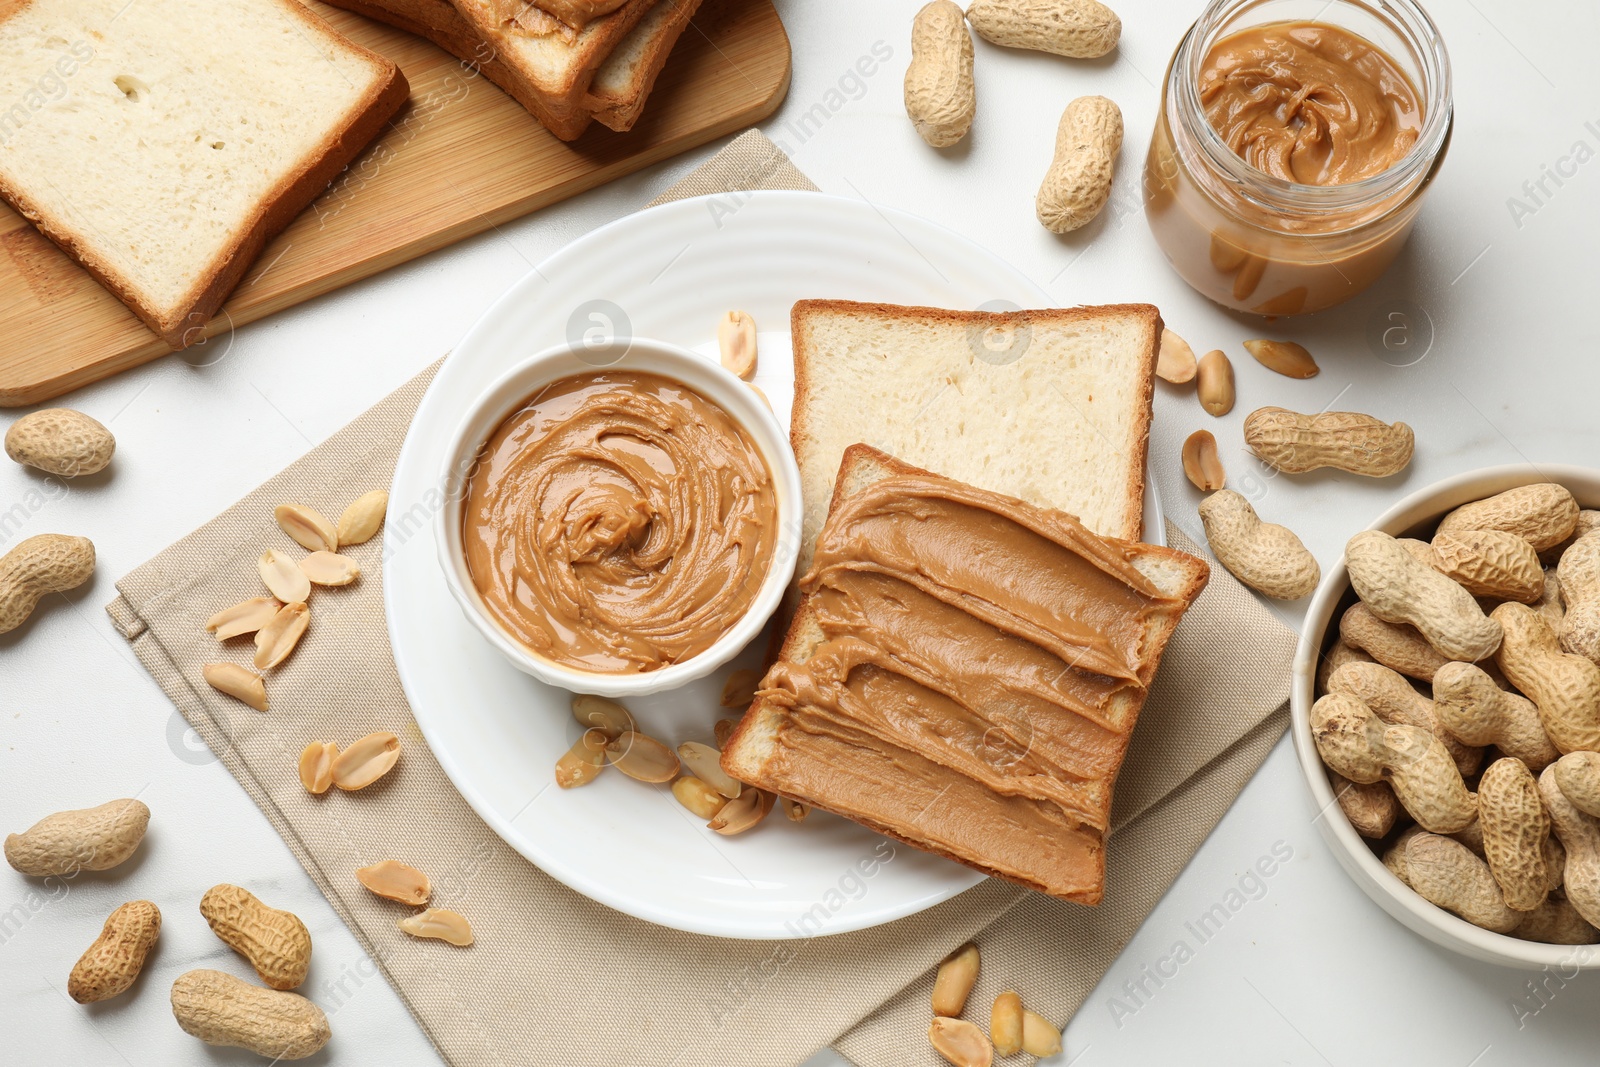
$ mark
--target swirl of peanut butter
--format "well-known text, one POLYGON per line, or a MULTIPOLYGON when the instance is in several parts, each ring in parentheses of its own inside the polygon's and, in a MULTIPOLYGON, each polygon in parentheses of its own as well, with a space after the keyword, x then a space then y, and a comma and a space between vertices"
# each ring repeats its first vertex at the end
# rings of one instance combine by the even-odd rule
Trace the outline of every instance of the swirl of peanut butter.
POLYGON ((469 572, 485 607, 503 629, 541 657, 567 667, 600 673, 643 673, 689 659, 710 647, 747 612, 770 567, 777 535, 776 494, 770 471, 752 439, 727 413, 684 385, 647 373, 599 372, 562 379, 543 389, 501 424, 485 444, 467 486, 462 534, 469 572))
POLYGON ((1391 57, 1365 38, 1331 25, 1314 22, 1278 22, 1251 27, 1218 40, 1206 58, 1199 81, 1200 99, 1210 123, 1238 156, 1268 175, 1302 184, 1333 185, 1349 183, 1379 174, 1404 158, 1418 138, 1423 118, 1415 87, 1391 57))

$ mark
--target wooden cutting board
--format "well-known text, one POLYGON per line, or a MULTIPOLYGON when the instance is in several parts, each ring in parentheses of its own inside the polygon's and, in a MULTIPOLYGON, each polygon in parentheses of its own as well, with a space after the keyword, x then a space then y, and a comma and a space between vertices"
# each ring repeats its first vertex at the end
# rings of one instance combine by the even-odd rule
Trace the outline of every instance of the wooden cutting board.
MULTIPOLYGON (((679 40, 634 130, 619 134, 595 124, 577 142, 561 143, 491 83, 421 38, 311 0, 308 5, 349 37, 394 59, 411 83, 411 101, 381 138, 273 242, 207 329, 208 338, 381 271, 758 122, 775 111, 789 86, 789 41, 770 0, 710 2, 679 40)), ((0 407, 31 405, 171 352, 121 303, 17 214, 0 203, 0 407)))

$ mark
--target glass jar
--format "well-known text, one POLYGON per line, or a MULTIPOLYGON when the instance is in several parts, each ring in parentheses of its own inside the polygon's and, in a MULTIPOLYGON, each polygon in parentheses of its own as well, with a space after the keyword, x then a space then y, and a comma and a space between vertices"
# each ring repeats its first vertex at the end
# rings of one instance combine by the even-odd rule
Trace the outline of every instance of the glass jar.
POLYGON ((1361 292, 1388 267, 1407 238, 1425 193, 1446 152, 1452 125, 1451 79, 1447 54, 1433 22, 1413 0, 1213 0, 1180 43, 1169 66, 1144 173, 1146 217, 1171 266, 1197 291, 1228 308, 1268 316, 1293 315, 1324 310, 1361 292), (1408 154, 1383 172, 1344 185, 1307 185, 1271 176, 1238 156, 1210 124, 1200 98, 1200 77, 1207 57, 1219 39, 1256 25, 1289 21, 1327 23, 1365 38, 1388 54, 1409 77, 1423 108, 1421 132, 1408 154))

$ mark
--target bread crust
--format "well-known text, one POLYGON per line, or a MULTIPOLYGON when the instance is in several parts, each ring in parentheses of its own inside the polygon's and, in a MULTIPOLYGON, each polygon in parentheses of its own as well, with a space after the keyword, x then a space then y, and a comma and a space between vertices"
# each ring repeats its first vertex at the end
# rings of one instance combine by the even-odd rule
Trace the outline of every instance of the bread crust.
MULTIPOLYGON (((592 116, 583 106, 584 97, 595 73, 622 40, 658 0, 630 0, 616 10, 589 23, 571 45, 574 55, 559 83, 542 85, 536 73, 520 66, 515 48, 507 46, 514 35, 493 22, 493 14, 482 0, 449 0, 456 11, 479 37, 493 46, 502 62, 523 82, 527 91, 543 102, 542 110, 555 120, 555 124, 545 123, 562 140, 574 140, 587 125, 592 116)), ((535 111, 536 117, 545 118, 539 111, 535 111)))
MULTIPOLYGON (((378 134, 409 97, 409 86, 401 70, 389 59, 347 39, 296 0, 276 0, 309 31, 356 55, 381 74, 350 114, 344 126, 330 132, 318 152, 309 155, 300 171, 285 176, 257 205, 231 245, 225 249, 208 274, 202 276, 172 311, 151 307, 119 275, 117 269, 77 235, 72 224, 55 216, 0 173, 0 195, 135 313, 169 347, 177 351, 207 336, 205 327, 256 260, 266 243, 289 225, 378 134)), ((12 17, 27 7, 33 0, 20 0, 0 7, 0 22, 12 17)))
MULTIPOLYGON (((701 0, 658 0, 657 6, 670 6, 671 14, 658 31, 653 33, 625 90, 619 94, 598 94, 592 90, 593 78, 612 57, 609 53, 595 68, 588 89, 576 105, 558 101, 536 88, 518 69, 507 53, 491 45, 448 0, 325 0, 330 3, 429 40, 479 72, 514 99, 561 140, 574 140, 587 129, 592 117, 616 132, 631 129, 642 113, 650 93, 675 44, 701 5, 701 0)), ((629 33, 640 30, 648 9, 629 33)), ((628 40, 625 35, 614 47, 619 48, 628 40)))
POLYGON ((960 311, 939 308, 831 299, 798 300, 791 308, 791 335, 793 339, 795 392, 791 423, 791 446, 798 457, 808 439, 804 416, 811 387, 811 356, 803 342, 803 324, 810 315, 865 314, 887 319, 918 320, 929 323, 966 328, 982 324, 1025 323, 1065 323, 1093 321, 1109 312, 1144 319, 1149 336, 1146 350, 1140 352, 1138 408, 1133 429, 1133 447, 1136 454, 1125 479, 1126 502, 1121 529, 1106 534, 1136 541, 1143 537, 1143 496, 1153 404, 1155 368, 1163 325, 1159 310, 1150 304, 1124 304, 1000 312, 960 311))
MULTIPOLYGON (((766 698, 757 697, 725 745, 722 765, 729 774, 754 786, 784 793, 763 776, 772 749, 763 745, 763 738, 777 731, 784 712, 766 698)), ((918 849, 940 855, 977 870, 1071 902, 1092 905, 1102 900, 1105 834, 1099 838, 1099 876, 1093 889, 1066 891, 989 867, 979 858, 960 856, 870 818, 832 808, 826 798, 808 796, 797 799, 861 824, 918 849)), ((859 442, 846 449, 829 503, 830 515, 852 492, 850 473, 867 465, 883 469, 883 476, 938 476, 859 442)), ((1188 606, 1202 592, 1209 579, 1209 566, 1198 558, 1168 547, 1140 544, 1141 557, 1178 564, 1189 573, 1179 588, 1166 594, 1188 606)), ((804 597, 780 646, 779 658, 803 663, 824 639, 811 611, 810 597, 804 597)), ((1163 617, 1149 629, 1138 675, 1144 689, 1130 715, 1135 721, 1166 645, 1182 617, 1182 610, 1163 617)), ((1107 779, 1104 806, 1108 812, 1116 774, 1107 779)), ((1127 722, 1125 735, 1132 737, 1133 721, 1127 722)))
POLYGON ((636 70, 621 94, 602 94, 592 90, 585 94, 583 105, 600 123, 617 132, 629 131, 641 116, 659 75, 679 39, 701 7, 702 0, 659 0, 660 4, 672 6, 673 10, 660 29, 650 37, 636 70))

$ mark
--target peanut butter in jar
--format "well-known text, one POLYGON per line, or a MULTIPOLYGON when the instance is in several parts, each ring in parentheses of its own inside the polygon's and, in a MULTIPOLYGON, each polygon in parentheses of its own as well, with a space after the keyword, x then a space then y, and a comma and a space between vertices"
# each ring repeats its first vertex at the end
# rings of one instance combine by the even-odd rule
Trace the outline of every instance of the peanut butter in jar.
POLYGON ((1168 70, 1145 170, 1146 213, 1153 233, 1177 272, 1200 293, 1229 308, 1269 316, 1309 313, 1331 307, 1361 292, 1387 268, 1403 245, 1447 146, 1451 127, 1450 77, 1447 55, 1432 23, 1414 0, 1391 0, 1381 11, 1357 0, 1333 0, 1311 20, 1289 17, 1303 7, 1289 0, 1215 0, 1182 40, 1168 70))

